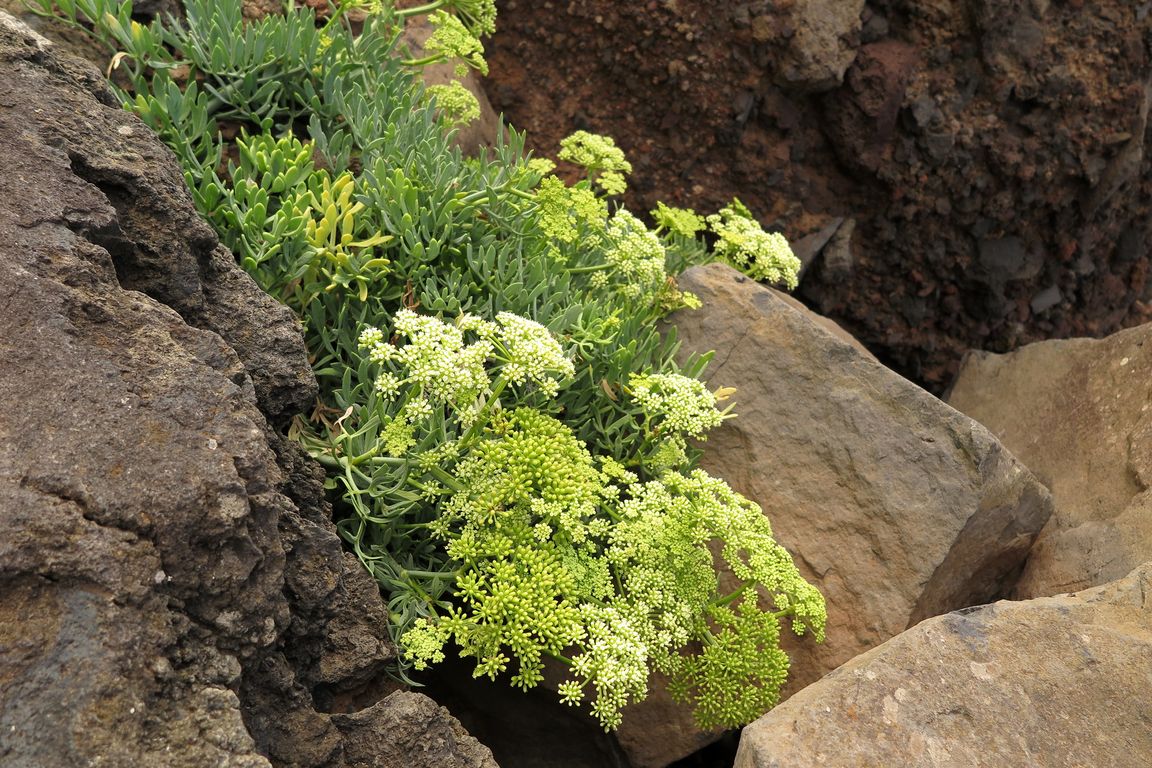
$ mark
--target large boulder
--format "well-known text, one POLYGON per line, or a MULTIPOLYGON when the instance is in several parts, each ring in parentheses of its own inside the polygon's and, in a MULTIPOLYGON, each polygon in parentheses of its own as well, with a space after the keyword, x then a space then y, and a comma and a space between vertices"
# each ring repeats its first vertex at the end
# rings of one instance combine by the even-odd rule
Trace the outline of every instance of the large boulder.
POLYGON ((709 434, 701 465, 761 505, 804 575, 821 589, 829 607, 828 638, 822 645, 803 640, 794 646, 789 691, 797 691, 841 664, 928 617, 995 599, 1009 591, 1033 541, 1053 509, 1046 489, 987 429, 900 377, 826 329, 809 312, 724 265, 713 264, 686 272, 679 285, 701 298, 705 308, 674 315, 682 356, 720 350, 705 374, 713 387, 734 386, 735 417, 709 434))
POLYGON ((1027 598, 1078 590, 1115 580, 1152 558, 1152 434, 1152 326, 1147 325, 1117 333, 1103 340, 1081 339, 1040 342, 1006 355, 977 352, 968 355, 948 399, 953 406, 984 424, 1051 489, 1056 511, 1036 543, 1015 595, 1027 598))
POLYGON ((0 350, 6 365, 0 380, 0 521, 0 762, 5 765, 324 766, 351 768, 379 764, 347 744, 373 724, 381 732, 437 733, 453 749, 414 753, 390 764, 492 766, 491 756, 444 716, 394 697, 345 718, 324 709, 376 684, 395 652, 386 634, 386 608, 367 573, 342 552, 315 467, 269 426, 310 402, 316 393, 298 327, 289 312, 261 293, 197 217, 175 160, 139 120, 120 108, 96 70, 53 52, 51 45, 0 11, 0 317, 0 350))
POLYGON ((1034 766, 1152 766, 1152 679, 1152 600, 1152 567, 1149 563, 1120 581, 1075 594, 1016 603, 1002 602, 930 619, 841 667, 744 729, 735 768, 856 768, 863 766, 1030 768, 1034 766))
MULTIPOLYGON (((1033 541, 1052 511, 1047 491, 985 428, 888 370, 821 325, 811 314, 724 265, 714 264, 685 272, 679 285, 702 299, 704 309, 679 313, 672 318, 683 344, 682 355, 720 350, 706 372, 712 387, 732 386, 737 415, 709 434, 702 466, 760 504, 772 521, 778 539, 793 555, 803 575, 822 590, 828 605, 827 641, 817 645, 808 637, 785 641, 792 663, 786 697, 925 618, 998 598, 1009 592, 1033 541)), ((633 732, 626 715, 620 738, 640 765, 651 765, 696 745, 700 735, 683 709, 667 705, 644 733, 633 732)))

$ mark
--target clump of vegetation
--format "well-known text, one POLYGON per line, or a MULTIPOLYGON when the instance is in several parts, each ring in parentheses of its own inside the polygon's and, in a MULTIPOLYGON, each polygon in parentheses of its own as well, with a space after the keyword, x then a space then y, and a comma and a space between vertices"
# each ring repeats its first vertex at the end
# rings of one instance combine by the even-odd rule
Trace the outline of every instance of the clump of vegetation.
POLYGON ((623 192, 631 165, 611 140, 580 132, 564 142, 558 156, 585 168, 587 177, 570 185, 551 173, 551 162, 527 158, 521 137, 509 130, 490 154, 468 159, 449 144, 450 118, 468 117, 466 105, 419 85, 412 69, 441 59, 484 70, 480 36, 494 29, 492 0, 440 0, 400 11, 379 0, 334 4, 323 18, 288 2, 282 14, 246 22, 238 0, 187 0, 184 18, 137 23, 128 0, 36 0, 41 11, 56 13, 108 45, 122 103, 155 129, 179 157, 197 205, 252 277, 300 316, 323 395, 313 414, 297 417, 289 430, 328 471, 341 534, 387 594, 391 627, 408 668, 423 669, 453 649, 475 660, 476 675, 509 675, 513 686, 537 686, 548 658, 566 665, 570 673, 558 692, 563 701, 585 705, 606 729, 619 725, 624 704, 645 698, 651 670, 660 670, 706 728, 740 725, 774 705, 789 662, 778 646, 782 622, 821 638, 826 620, 823 599, 800 575, 757 506, 697 468, 689 438, 701 438, 731 414, 719 404, 731 391, 711 392, 699 381, 704 359, 677 367, 675 332, 658 333, 658 321, 672 310, 699 303, 675 287, 677 271, 719 256, 782 283, 796 280, 786 243, 764 233, 738 202, 709 219, 660 205, 654 231, 610 198, 623 192), (437 30, 421 59, 399 48, 402 23, 415 13, 432 13, 437 30), (730 589, 721 587, 721 566, 736 577, 730 589), (347 21, 352 13, 364 17, 359 35, 347 21), (711 226, 716 254, 699 237, 711 226))

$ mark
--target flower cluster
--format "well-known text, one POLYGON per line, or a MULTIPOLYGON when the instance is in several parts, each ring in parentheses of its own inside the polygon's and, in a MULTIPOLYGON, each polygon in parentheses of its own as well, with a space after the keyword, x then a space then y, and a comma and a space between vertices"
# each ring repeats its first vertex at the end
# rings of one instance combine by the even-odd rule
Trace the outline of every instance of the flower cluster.
POLYGON ((426 398, 461 409, 470 404, 491 386, 491 376, 499 374, 513 384, 521 386, 531 383, 547 394, 555 395, 561 380, 574 374, 574 365, 544 325, 508 312, 499 313, 494 323, 472 315, 461 315, 453 325, 435 317, 420 315, 410 309, 402 309, 395 315, 393 323, 397 336, 407 338, 408 343, 399 346, 388 343, 379 329, 367 326, 359 335, 359 344, 372 362, 382 366, 375 383, 375 391, 386 400, 394 399, 408 388, 413 388, 418 399, 426 398), (476 337, 469 341, 466 332, 476 337))
POLYGON ((495 0, 449 0, 448 5, 453 8, 466 24, 471 32, 477 36, 490 35, 494 34, 496 29, 495 23, 497 12, 495 0))
POLYGON ((460 648, 461 656, 477 658, 476 676, 486 675, 493 679, 507 668, 510 658, 504 651, 509 651, 520 666, 512 679, 512 684, 527 690, 541 681, 544 655, 558 655, 568 646, 579 641, 585 635, 579 609, 565 597, 572 591, 572 584, 553 547, 536 539, 530 526, 521 519, 511 518, 482 529, 474 529, 468 547, 468 557, 456 581, 456 604, 434 632, 424 631, 419 652, 427 658, 435 639, 452 638, 460 648))
POLYGON ((529 408, 519 408, 494 422, 490 429, 493 439, 484 440, 456 468, 456 481, 461 487, 442 508, 440 525, 460 519, 466 527, 488 525, 503 517, 514 515, 544 523, 570 541, 582 540, 587 519, 595 514, 603 483, 584 444, 577 440, 570 429, 554 418, 529 408))
POLYGON ((550 237, 562 243, 573 243, 580 233, 580 226, 594 230, 603 229, 608 214, 607 205, 590 190, 580 187, 569 187, 558 176, 550 175, 541 180, 536 195, 536 202, 541 230, 550 237))
POLYGON ((500 372, 510 382, 519 386, 530 382, 536 385, 546 394, 553 396, 557 394, 560 381, 575 374, 574 364, 566 357, 562 347, 544 326, 537 322, 508 312, 502 312, 497 315, 498 332, 493 337, 495 348, 494 358, 501 365, 500 372))
POLYGON ((783 284, 791 290, 797 286, 801 263, 792 251, 785 237, 778 233, 768 233, 763 230, 747 208, 737 199, 729 205, 707 218, 709 226, 719 239, 715 245, 715 254, 730 264, 757 280, 783 284))
POLYGON ((622 719, 620 710, 631 700, 640 700, 646 695, 649 670, 648 646, 637 627, 631 610, 623 611, 613 605, 583 604, 581 608, 581 616, 587 635, 581 646, 582 652, 573 657, 571 667, 573 678, 561 684, 558 689, 562 701, 574 705, 582 701, 587 687, 592 686, 596 695, 590 707, 591 713, 607 731, 618 727, 622 719))
POLYGON ((438 10, 429 16, 429 22, 434 26, 434 32, 425 44, 426 49, 436 56, 448 59, 458 59, 464 63, 457 66, 456 73, 459 78, 466 74, 468 65, 484 75, 488 74, 488 65, 483 55, 484 49, 479 39, 473 35, 457 17, 442 10, 438 10))
POLYGON ((561 141, 561 148, 558 154, 559 158, 583 167, 587 170, 591 179, 605 192, 610 195, 623 194, 626 190, 625 175, 631 173, 632 169, 623 152, 611 138, 583 131, 577 131, 561 141))
POLYGON ((615 212, 608 224, 607 231, 609 245, 605 252, 606 261, 613 271, 623 282, 623 292, 633 298, 659 294, 667 279, 665 268, 666 254, 664 246, 656 234, 648 230, 641 221, 625 209, 621 208, 615 212))
POLYGON ((692 238, 705 228, 705 220, 690 209, 683 209, 668 206, 662 202, 658 202, 656 209, 649 213, 657 225, 658 230, 670 231, 686 238, 692 238))
POLYGON ((446 120, 457 125, 466 125, 481 117, 481 108, 476 96, 457 80, 447 84, 436 84, 427 87, 426 94, 430 99, 434 99, 436 106, 446 120))
POLYGON ((750 721, 764 711, 763 702, 774 703, 787 671, 787 658, 778 648, 780 618, 791 617, 795 632, 811 631, 821 639, 827 615, 821 594, 801 577, 789 554, 773 539, 770 524, 758 506, 732 490, 726 483, 698 469, 687 476, 669 472, 659 480, 633 486, 619 510, 624 519, 612 529, 607 555, 621 581, 623 596, 649 621, 641 633, 650 647, 654 666, 671 677, 673 694, 696 705, 696 717, 704 728, 730 727, 750 721), (733 595, 718 598, 717 575, 708 543, 722 541, 722 558, 742 584, 733 595), (758 608, 757 587, 762 587, 778 610, 769 613, 758 608), (682 650, 688 640, 702 643, 703 652, 685 654, 682 650))
POLYGON ((777 616, 760 608, 754 594, 740 600, 739 605, 710 607, 705 613, 712 629, 699 654, 678 655, 671 659, 667 673, 669 677, 669 692, 676 700, 694 703, 694 717, 702 729, 728 728, 736 724, 749 722, 778 703, 780 690, 786 680, 790 664, 788 656, 780 647, 780 625, 777 616))
POLYGON ((416 387, 421 395, 460 407, 473 400, 490 385, 485 363, 493 351, 493 343, 485 338, 466 344, 463 331, 432 316, 423 316, 403 308, 393 317, 396 334, 409 340, 404 346, 395 346, 385 341, 379 329, 368 327, 360 334, 360 346, 367 350, 369 358, 383 368, 375 384, 378 393, 385 398, 395 397, 405 385, 416 387), (397 374, 397 370, 407 372, 404 378, 397 374))
POLYGON ((633 398, 642 409, 648 420, 650 427, 657 427, 663 432, 677 433, 695 437, 702 437, 704 433, 720 424, 727 412, 718 410, 716 395, 708 390, 702 381, 679 374, 633 374, 629 380, 629 388, 633 398))

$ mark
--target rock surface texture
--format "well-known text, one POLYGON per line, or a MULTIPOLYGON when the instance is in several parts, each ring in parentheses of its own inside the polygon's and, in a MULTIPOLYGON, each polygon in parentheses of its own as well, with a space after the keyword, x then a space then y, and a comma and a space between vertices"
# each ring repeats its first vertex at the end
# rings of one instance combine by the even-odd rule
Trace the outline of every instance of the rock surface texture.
POLYGON ((910 768, 1031 768, 1035 766, 1142 766, 1152 764, 1152 679, 1152 565, 1144 566, 1120 581, 1075 594, 1016 603, 1002 602, 931 619, 848 663, 744 729, 735 768, 861 768, 865 766, 906 766, 910 768))
POLYGON ((1152 560, 1152 399, 1152 325, 1121 331, 1103 340, 1080 339, 1034 343, 1006 356, 978 352, 967 357, 948 400, 953 406, 984 424, 1051 489, 1056 511, 1036 543, 1015 595, 1022 599, 1079 590, 1118 579, 1137 566, 1152 560))
POLYGON ((129 766, 493 766, 490 755, 445 714, 413 694, 396 694, 361 712, 332 716, 319 706, 374 682, 394 653, 384 629, 385 608, 371 579, 342 552, 312 466, 269 427, 312 401, 315 389, 295 320, 246 278, 194 211, 174 159, 138 120, 118 107, 96 70, 53 52, 48 43, 0 12, 0 346, 5 368, 0 384, 0 521, 0 765, 25 767, 88 765, 129 766), (376 742, 441 744, 380 762, 351 741, 372 730, 376 742))
POLYGON ((1038 339, 1107 333, 1148 319, 1152 183, 1152 157, 1145 146, 1152 89, 1152 14, 1146 4, 1121 0, 1085 2, 949 0, 848 2, 665 0, 643 3, 579 0, 551 4, 501 0, 500 28, 492 44, 489 92, 495 107, 527 134, 536 151, 554 156, 560 139, 578 128, 614 135, 635 166, 627 205, 638 212, 651 210, 658 199, 712 213, 736 195, 795 243, 810 235, 812 263, 800 293, 823 313, 841 322, 891 366, 939 391, 947 385, 970 347, 1002 352, 1038 339))
MULTIPOLYGON (((802 573, 825 594, 829 615, 827 640, 821 645, 806 638, 786 640, 792 664, 786 696, 926 618, 999 598, 1010 590, 1033 541, 1052 511, 1047 490, 984 428, 888 370, 816 322, 810 314, 724 265, 715 264, 687 271, 679 286, 698 295, 705 308, 673 315, 684 354, 721 350, 706 372, 712 387, 734 386, 736 417, 710 433, 702 466, 760 504, 772 522, 778 539, 793 555, 802 573)), ((644 765, 668 764, 679 746, 689 752, 699 735, 684 710, 669 706, 646 733, 631 732, 627 715, 619 738, 635 761, 644 765)))

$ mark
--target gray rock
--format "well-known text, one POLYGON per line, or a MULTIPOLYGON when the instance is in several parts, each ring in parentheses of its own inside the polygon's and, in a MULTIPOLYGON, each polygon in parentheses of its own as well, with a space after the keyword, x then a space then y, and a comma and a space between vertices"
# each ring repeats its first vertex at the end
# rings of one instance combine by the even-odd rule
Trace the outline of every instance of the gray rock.
MULTIPOLYGON (((739 416, 710 433, 702 466, 760 504, 771 519, 779 541, 792 553, 801 571, 826 596, 829 617, 826 643, 817 645, 807 638, 785 640, 793 662, 786 697, 924 618, 997 598, 1010 589, 1032 542, 1052 511, 1046 489, 985 430, 819 326, 809 314, 723 265, 715 264, 687 271, 679 285, 701 297, 704 309, 680 312, 672 318, 683 344, 682 355, 719 350, 707 373, 712 387, 736 386, 735 411, 739 416)), ((683 734, 695 733, 686 712, 669 707, 664 719, 678 722, 683 734)), ((657 746, 669 751, 673 737, 664 734, 657 746)))
POLYGON ((1148 404, 1152 397, 1152 326, 1145 325, 1117 333, 1102 340, 1072 339, 1036 343, 1006 355, 977 352, 967 356, 948 402, 985 425, 1050 487, 1056 511, 1036 543, 1015 594, 1022 599, 1082 589, 1115 580, 1152 558, 1152 497, 1147 490, 1152 481, 1152 418, 1148 404))
MULTIPOLYGON (((0 420, 0 672, 0 764, 24 767, 87 765, 257 768, 271 765, 352 767, 373 764, 345 754, 344 735, 314 703, 312 691, 365 687, 395 653, 386 635, 385 607, 367 574, 342 554, 314 467, 270 428, 266 417, 281 418, 312 399, 315 389, 296 323, 239 270, 196 216, 174 158, 138 120, 120 108, 96 71, 62 55, 0 12, 0 306, 0 396, 7 405, 0 420)), ((467 741, 439 719, 408 725, 467 741)))
POLYGON ((332 719, 345 737, 345 758, 349 765, 371 766, 375 768, 497 768, 490 750, 469 736, 457 720, 445 709, 423 695, 398 690, 369 709, 349 715, 337 715, 332 719))
POLYGON ((777 74, 777 81, 782 85, 805 92, 816 92, 829 90, 839 85, 843 80, 845 72, 854 60, 861 30, 861 14, 866 0, 799 0, 794 4, 792 15, 795 32, 791 38, 781 69, 777 74))
POLYGON ((744 729, 735 768, 902 766, 908 767, 1029 768, 1036 766, 1142 766, 1152 764, 1152 732, 1148 720, 1152 699, 1148 670, 1152 668, 1152 567, 1149 563, 1118 582, 1077 594, 1015 603, 1003 602, 930 619, 850 662, 744 729))
POLYGON ((797 240, 791 244, 793 252, 801 262, 800 278, 803 279, 804 273, 808 270, 821 254, 825 247, 845 222, 841 216, 832 218, 818 230, 807 235, 797 240))

